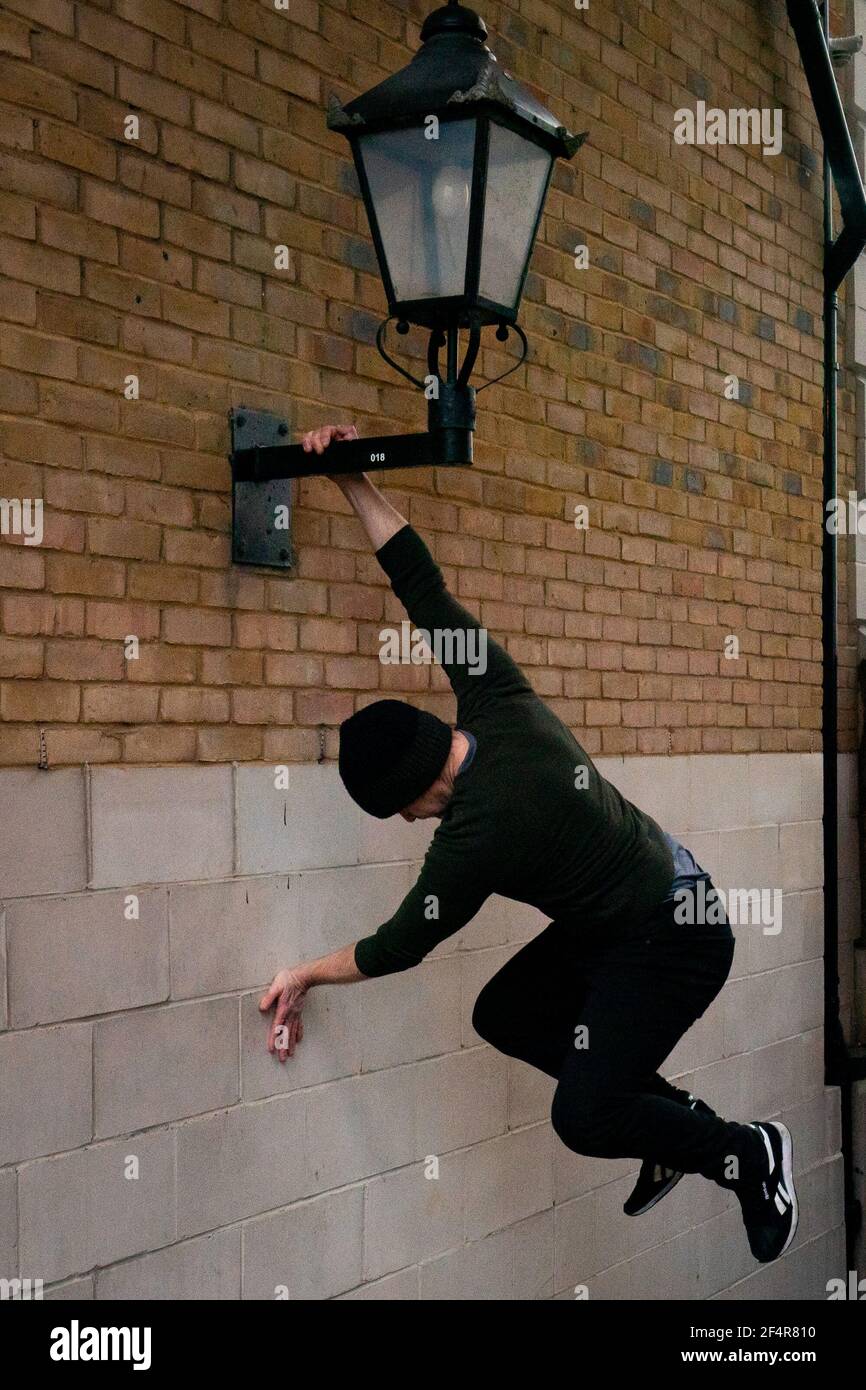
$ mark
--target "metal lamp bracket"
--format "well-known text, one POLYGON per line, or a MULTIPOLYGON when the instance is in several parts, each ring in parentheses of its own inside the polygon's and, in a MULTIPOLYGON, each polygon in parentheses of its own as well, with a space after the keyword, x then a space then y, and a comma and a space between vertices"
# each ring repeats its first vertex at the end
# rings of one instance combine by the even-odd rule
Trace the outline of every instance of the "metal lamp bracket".
POLYGON ((287 570, 295 563, 290 534, 291 506, 291 480, 302 477, 425 466, 466 466, 472 464, 475 415, 475 390, 466 384, 442 383, 442 401, 430 404, 431 427, 429 432, 334 441, 323 455, 306 452, 300 444, 289 444, 290 428, 286 419, 270 412, 239 407, 230 410, 232 485, 232 562, 287 570))

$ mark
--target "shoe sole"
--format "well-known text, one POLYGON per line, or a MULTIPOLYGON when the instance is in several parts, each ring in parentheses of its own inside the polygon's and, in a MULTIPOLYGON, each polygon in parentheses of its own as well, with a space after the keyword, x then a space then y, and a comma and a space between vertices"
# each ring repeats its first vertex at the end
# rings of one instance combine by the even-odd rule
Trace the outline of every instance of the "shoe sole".
POLYGON ((624 1211, 626 1215, 633 1216, 637 1216, 646 1213, 651 1209, 678 1184, 685 1174, 681 1172, 677 1174, 660 1190, 656 1194, 650 1201, 638 1209, 631 1211, 624 1211))
POLYGON ((791 1199, 791 1228, 785 1243, 776 1258, 780 1258, 789 1247, 796 1233, 799 1217, 799 1212, 793 1174, 793 1148, 792 1137, 787 1127, 781 1122, 768 1122, 778 1131, 782 1140, 783 1151, 782 1156, 783 1177, 786 1189, 791 1199))

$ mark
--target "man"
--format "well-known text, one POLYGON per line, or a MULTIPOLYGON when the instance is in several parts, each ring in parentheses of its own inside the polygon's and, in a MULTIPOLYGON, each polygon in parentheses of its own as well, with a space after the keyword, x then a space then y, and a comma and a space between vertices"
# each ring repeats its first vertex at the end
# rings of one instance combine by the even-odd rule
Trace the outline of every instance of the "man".
MULTIPOLYGON (((369 815, 440 819, 416 883, 391 918, 376 933, 322 958, 278 973, 259 1007, 274 1011, 267 1045, 285 1061, 303 1036, 302 1006, 311 986, 359 981, 414 967, 440 942, 467 924, 493 892, 532 905, 553 920, 484 986, 474 1006, 473 1026, 484 1040, 557 1079, 550 1120, 562 1142, 579 1154, 643 1159, 636 1187, 623 1210, 636 1215, 655 1205, 687 1172, 701 1174, 737 1193, 753 1255, 767 1263, 787 1250, 798 1224, 790 1134, 782 1123, 730 1123, 657 1073, 684 1032, 705 1012, 728 976, 734 952, 733 934, 716 891, 690 854, 603 778, 567 727, 548 709, 503 647, 488 639, 484 668, 451 653, 442 661, 457 699, 457 727, 399 700, 380 700, 358 711, 340 726, 339 771, 349 794, 369 815), (698 899, 715 907, 696 921, 698 899)), ((416 629, 481 635, 477 620, 451 596, 422 538, 361 474, 334 478, 365 528, 378 559, 416 629)), ((304 436, 304 449, 322 455, 333 439, 357 437, 353 427, 326 426, 304 436)))

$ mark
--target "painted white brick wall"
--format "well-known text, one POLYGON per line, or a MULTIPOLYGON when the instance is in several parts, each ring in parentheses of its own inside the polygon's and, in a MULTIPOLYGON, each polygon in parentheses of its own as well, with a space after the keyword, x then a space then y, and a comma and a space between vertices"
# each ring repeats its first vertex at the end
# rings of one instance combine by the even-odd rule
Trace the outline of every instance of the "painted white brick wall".
MULTIPOLYGON (((777 1266, 761 1268, 750 1258, 735 1200, 699 1178, 686 1178, 660 1207, 635 1221, 620 1212, 638 1163, 580 1158, 559 1143, 548 1121, 553 1081, 481 1043, 470 1026, 477 991, 546 920, 523 906, 497 898, 416 970, 360 986, 314 991, 298 1056, 282 1067, 265 1052, 259 991, 279 966, 332 949, 372 930, 389 915, 413 880, 432 827, 370 820, 348 801, 332 764, 291 767, 287 791, 276 791, 270 767, 108 768, 47 773, 0 771, 0 798, 13 811, 0 850, 0 958, 6 965, 0 1008, 0 1276, 43 1278, 49 1297, 212 1299, 271 1298, 284 1287, 292 1298, 467 1299, 574 1298, 577 1285, 599 1298, 824 1298, 827 1278, 845 1274, 837 1094, 822 1084, 821 764, 819 754, 600 760, 603 773, 691 847, 721 887, 780 887, 784 892, 782 932, 739 926, 733 975, 719 998, 668 1059, 664 1072, 735 1118, 782 1116, 795 1133, 803 1218, 795 1246, 777 1266), (424 1177, 433 1158, 440 1176, 424 1177)), ((856 785, 851 757, 841 759, 843 980, 848 981, 857 926, 856 785)))

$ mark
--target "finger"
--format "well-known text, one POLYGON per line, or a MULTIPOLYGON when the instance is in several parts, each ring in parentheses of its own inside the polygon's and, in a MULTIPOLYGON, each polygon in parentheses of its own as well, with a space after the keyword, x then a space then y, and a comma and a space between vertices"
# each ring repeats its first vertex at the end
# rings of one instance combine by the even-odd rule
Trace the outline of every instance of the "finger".
POLYGON ((274 1000, 279 992, 279 988, 274 981, 260 1001, 259 1007, 263 1011, 267 1011, 272 1005, 274 1000))
POLYGON ((280 1022, 283 1030, 280 1040, 280 1060, 285 1061, 289 1045, 291 1040, 292 1022, 288 1001, 281 1005, 281 1013, 280 1022))
POLYGON ((286 1039, 285 1052, 286 1056, 292 1057, 296 1048, 299 1017, 297 1014, 292 1014, 288 1021, 288 1030, 286 1039))
POLYGON ((273 1018, 271 1028, 271 1033, 269 1041, 269 1051, 274 1052, 276 1047, 276 1041, 278 1033, 278 1029, 283 1025, 286 1015, 287 1007, 285 1002, 281 1001, 278 1005, 273 1018))

